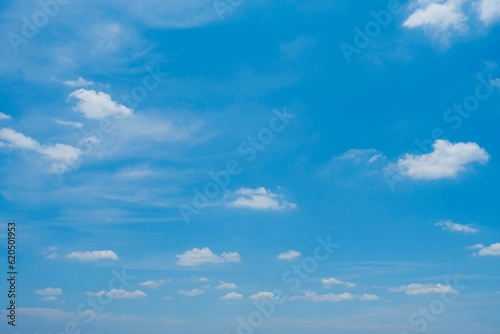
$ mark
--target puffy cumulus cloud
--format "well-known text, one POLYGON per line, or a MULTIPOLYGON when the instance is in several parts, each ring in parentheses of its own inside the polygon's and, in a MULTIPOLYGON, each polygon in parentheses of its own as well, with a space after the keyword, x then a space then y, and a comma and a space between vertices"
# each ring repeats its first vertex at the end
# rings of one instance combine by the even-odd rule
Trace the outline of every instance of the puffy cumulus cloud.
POLYGON ((500 0, 480 0, 477 4, 479 19, 487 25, 489 25, 500 21, 500 0))
POLYGON ((92 119, 100 119, 108 117, 125 117, 133 115, 133 110, 112 100, 111 95, 101 92, 97 92, 94 90, 87 90, 82 88, 71 93, 69 97, 78 99, 78 103, 73 109, 73 110, 82 114, 85 118, 92 119))
POLYGON ((101 260, 119 260, 118 255, 114 252, 110 250, 102 250, 98 251, 75 251, 70 253, 66 255, 66 258, 73 260, 76 260, 84 262, 89 262, 101 260))
POLYGON ((476 255, 481 256, 500 256, 500 243, 495 243, 488 246, 486 246, 482 244, 477 244, 470 247, 469 248, 469 249, 478 250, 476 254, 476 255))
POLYGON ((464 142, 452 143, 446 140, 436 140, 433 145, 434 152, 420 155, 407 154, 400 158, 396 164, 390 167, 395 169, 402 176, 417 180, 434 180, 446 178, 455 178, 460 173, 473 163, 479 163, 484 164, 488 162, 490 158, 487 152, 477 144, 473 142, 463 143, 464 142))
POLYGON ((430 32, 434 34, 442 34, 452 30, 459 31, 463 31, 467 29, 466 23, 468 19, 462 10, 463 0, 433 1, 424 1, 418 0, 416 3, 414 0, 414 5, 418 8, 404 21, 403 25, 408 28, 425 28, 430 32))
POLYGON ((163 279, 161 280, 152 280, 146 281, 139 283, 139 285, 145 287, 153 289, 157 289, 166 283, 173 281, 170 279, 163 279))
POLYGON ((51 165, 49 171, 53 173, 63 173, 65 172, 77 163, 81 155, 81 151, 77 148, 69 145, 59 143, 52 145, 43 145, 31 138, 10 128, 2 128, 0 131, 0 147, 5 146, 21 150, 31 151, 40 154, 50 161, 51 165))
POLYGON ((221 299, 226 300, 238 300, 243 298, 244 297, 240 294, 235 292, 231 292, 221 297, 221 299))
POLYGON ((330 287, 333 285, 343 285, 349 288, 352 288, 356 286, 356 284, 351 282, 343 281, 333 277, 331 278, 326 278, 321 280, 322 285, 326 288, 330 287))
POLYGON ((451 286, 448 285, 428 283, 429 284, 422 284, 412 283, 412 284, 400 286, 401 287, 388 288, 389 291, 394 292, 403 292, 407 295, 416 296, 416 295, 435 294, 447 293, 454 294, 458 294, 458 291, 454 290, 451 286))
POLYGON ((239 287, 234 283, 230 283, 221 281, 219 285, 217 285, 214 289, 236 289, 239 287))
POLYGON ((294 260, 300 257, 301 255, 301 253, 297 251, 293 250, 290 250, 279 254, 277 257, 277 259, 282 260, 287 260, 289 261, 294 260))
POLYGON ((65 86, 76 87, 84 87, 95 84, 93 83, 95 82, 89 81, 81 77, 79 77, 75 80, 69 80, 63 81, 63 84, 67 85, 65 86))
POLYGON ((48 296, 58 296, 63 294, 62 289, 58 288, 53 288, 49 287, 49 288, 35 290, 35 294, 39 295, 48 296))
POLYGON ((273 292, 262 291, 251 295, 250 298, 250 299, 255 300, 264 300, 273 299, 275 296, 273 292))
POLYGON ((114 299, 137 299, 147 297, 147 294, 140 290, 129 291, 121 289, 113 289, 107 292, 102 290, 103 291, 93 292, 86 292, 86 295, 90 297, 97 297, 104 296, 104 295, 114 299))
POLYGON ((180 295, 190 297, 195 297, 204 293, 206 292, 202 289, 199 289, 195 288, 197 289, 187 290, 179 290, 178 293, 180 295))
POLYGON ((177 264, 181 266, 198 266, 204 264, 209 264, 232 263, 241 262, 239 253, 235 252, 224 252, 219 256, 213 253, 208 247, 201 248, 203 249, 194 248, 179 255, 176 255, 177 260, 177 264))
POLYGON ((241 208, 260 211, 279 211, 296 208, 296 204, 287 202, 282 195, 276 194, 262 187, 257 188, 255 189, 242 187, 231 194, 230 197, 236 198, 228 204, 235 208, 241 208))
POLYGON ((465 225, 454 223, 453 221, 449 220, 445 220, 435 223, 435 226, 439 226, 440 227, 445 231, 453 232, 470 233, 475 233, 479 232, 479 230, 469 225, 465 225))

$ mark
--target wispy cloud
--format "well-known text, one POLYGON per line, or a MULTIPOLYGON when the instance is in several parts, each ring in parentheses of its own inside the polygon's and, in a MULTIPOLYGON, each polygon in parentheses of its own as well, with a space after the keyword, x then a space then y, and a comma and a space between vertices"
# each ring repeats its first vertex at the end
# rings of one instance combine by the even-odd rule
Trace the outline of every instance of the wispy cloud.
POLYGON ((193 289, 191 290, 179 290, 177 294, 189 297, 195 297, 204 293, 206 292, 202 289, 193 289))
POLYGON ((102 250, 98 251, 76 251, 72 252, 65 257, 72 260, 76 260, 84 262, 89 262, 103 260, 113 260, 115 261, 119 259, 117 254, 110 250, 102 250))
POLYGON ((89 81, 81 77, 79 77, 75 80, 69 80, 63 81, 64 84, 71 87, 84 87, 95 84, 93 83, 95 82, 89 81))
POLYGON ((281 211, 296 208, 296 204, 288 202, 283 195, 279 195, 268 190, 263 187, 255 188, 255 189, 243 187, 233 192, 229 197, 236 198, 229 203, 231 207, 262 211, 268 210, 271 211, 281 211))
POLYGON ((465 225, 454 223, 453 221, 449 220, 445 220, 435 223, 435 226, 440 226, 443 230, 451 232, 473 233, 476 233, 480 230, 469 225, 465 225))
POLYGON ((437 284, 430 283, 426 284, 421 284, 413 283, 408 285, 404 285, 399 287, 388 288, 389 291, 394 292, 403 292, 407 295, 415 296, 417 295, 434 294, 449 293, 454 294, 458 294, 458 291, 454 290, 451 286, 437 283, 437 284))
POLYGON ((243 298, 244 297, 240 294, 235 292, 231 292, 221 297, 221 299, 226 300, 238 300, 243 298))

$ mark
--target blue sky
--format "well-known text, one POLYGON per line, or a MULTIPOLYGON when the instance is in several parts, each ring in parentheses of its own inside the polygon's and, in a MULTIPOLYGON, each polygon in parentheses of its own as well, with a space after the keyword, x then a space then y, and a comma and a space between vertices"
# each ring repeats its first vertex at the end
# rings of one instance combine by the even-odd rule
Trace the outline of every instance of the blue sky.
MULTIPOLYGON (((420 325, 426 333, 498 333, 500 293, 498 266, 500 262, 498 132, 500 101, 500 0, 310 1, 171 0, 85 1, 44 0, 40 1, 4 1, 0 6, 0 78, 0 247, 7 249, 7 222, 17 222, 18 281, 17 326, 13 329, 4 318, 0 327, 5 333, 231 333, 417 333, 420 325)), ((2 305, 9 303, 2 291, 2 305)))

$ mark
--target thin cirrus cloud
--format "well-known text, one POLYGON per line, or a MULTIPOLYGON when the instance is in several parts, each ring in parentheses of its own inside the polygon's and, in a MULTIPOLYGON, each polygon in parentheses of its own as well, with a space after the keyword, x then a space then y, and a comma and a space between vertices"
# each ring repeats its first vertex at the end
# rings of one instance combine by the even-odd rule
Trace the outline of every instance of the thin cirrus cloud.
POLYGON ((434 224, 435 226, 439 226, 440 227, 445 231, 453 232, 470 233, 476 233, 480 230, 469 225, 465 225, 456 223, 450 220, 443 220, 434 224))
POLYGON ((251 188, 242 187, 229 195, 235 199, 228 204, 232 207, 260 211, 281 211, 296 208, 296 204, 287 202, 283 196, 272 192, 263 187, 253 189, 251 188))
POLYGON ((65 121, 57 119, 54 119, 54 122, 59 125, 76 128, 80 129, 83 128, 83 124, 80 122, 65 121))
POLYGON ((486 246, 482 244, 477 244, 469 247, 469 249, 476 250, 478 251, 474 255, 481 256, 500 256, 500 243, 494 243, 489 246, 486 246))
POLYGON ((465 171, 467 167, 474 163, 479 163, 483 164, 487 163, 490 159, 489 155, 484 148, 473 142, 463 143, 464 142, 452 143, 446 140, 436 140, 433 145, 433 152, 426 154, 419 155, 407 154, 398 160, 394 167, 401 176, 416 180, 434 180, 448 178, 454 178, 461 172, 465 171))
POLYGON ((113 101, 110 95, 103 92, 98 92, 94 90, 88 90, 81 88, 71 93, 69 96, 78 100, 77 105, 72 109, 75 111, 81 113, 83 117, 90 119, 102 119, 108 117, 127 117, 133 115, 133 110, 117 102, 113 101))
POLYGON ((65 86, 76 87, 84 87, 95 84, 93 83, 95 82, 89 81, 81 77, 79 77, 75 80, 69 80, 63 81, 63 84, 67 85, 65 86))
POLYGON ((140 290, 129 291, 121 289, 113 289, 107 292, 103 290, 96 292, 87 292, 86 295, 90 297, 99 297, 104 295, 114 299, 137 299, 147 297, 147 294, 140 290))
POLYGON ((62 295, 63 292, 62 289, 58 288, 53 288, 49 287, 49 288, 35 290, 35 294, 45 296, 58 296, 62 295))
POLYGON ((0 147, 6 146, 20 150, 31 151, 40 154, 51 162, 49 172, 57 174, 64 173, 77 163, 81 155, 81 151, 77 148, 69 145, 57 143, 53 145, 43 145, 35 140, 21 133, 9 128, 2 128, 0 131, 0 147))
POLYGON ((454 290, 451 286, 448 285, 428 283, 429 284, 422 284, 412 283, 412 284, 400 286, 398 287, 388 288, 389 291, 394 292, 403 292, 407 295, 413 296, 431 294, 439 294, 443 293, 458 294, 458 291, 454 290))
POLYGON ((244 297, 240 294, 235 292, 230 292, 225 295, 221 297, 221 299, 226 300, 238 300, 243 298, 244 297))
POLYGON ((108 250, 102 250, 98 251, 75 251, 70 253, 66 255, 66 259, 75 260, 83 262, 90 262, 102 260, 113 260, 115 261, 119 259, 118 255, 114 251, 108 250))
POLYGON ((208 247, 200 248, 194 248, 176 256, 178 265, 183 266, 191 267, 206 264, 236 263, 241 261, 240 256, 238 252, 224 252, 219 256, 211 251, 208 247))
POLYGON ((289 261, 294 260, 300 257, 301 255, 301 253, 297 251, 294 250, 290 250, 279 254, 277 257, 278 260, 287 260, 289 261))

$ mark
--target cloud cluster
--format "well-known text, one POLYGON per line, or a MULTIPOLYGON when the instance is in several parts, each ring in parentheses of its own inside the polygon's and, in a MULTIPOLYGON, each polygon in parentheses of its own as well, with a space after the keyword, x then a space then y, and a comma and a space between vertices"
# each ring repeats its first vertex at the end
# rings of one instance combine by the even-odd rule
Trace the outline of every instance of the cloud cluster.
POLYGON ((322 294, 318 294, 313 291, 307 291, 302 295, 296 295, 289 298, 292 300, 306 300, 314 302, 339 302, 355 300, 366 301, 373 301, 381 299, 377 295, 371 294, 364 294, 360 296, 349 293, 333 294, 334 293, 322 294))
POLYGON ((287 202, 283 196, 274 193, 262 187, 257 188, 255 189, 242 187, 231 194, 231 196, 236 198, 230 202, 230 206, 237 208, 242 208, 261 211, 267 210, 272 211, 279 211, 296 208, 296 204, 287 202))
POLYGON ((333 277, 331 278, 326 278, 321 280, 322 285, 326 288, 330 287, 333 285, 343 285, 347 287, 348 288, 352 288, 356 286, 356 284, 351 282, 343 281, 333 277))
POLYGON ((478 250, 476 254, 476 255, 481 256, 500 256, 500 243, 494 243, 489 246, 486 246, 482 244, 477 244, 470 247, 469 248, 469 249, 478 250))
POLYGON ((147 294, 142 291, 139 290, 129 291, 121 289, 113 289, 105 293, 105 291, 104 290, 97 292, 86 292, 87 296, 92 297, 97 297, 105 295, 111 298, 116 299, 135 299, 147 297, 147 294))

